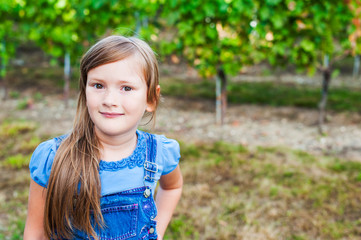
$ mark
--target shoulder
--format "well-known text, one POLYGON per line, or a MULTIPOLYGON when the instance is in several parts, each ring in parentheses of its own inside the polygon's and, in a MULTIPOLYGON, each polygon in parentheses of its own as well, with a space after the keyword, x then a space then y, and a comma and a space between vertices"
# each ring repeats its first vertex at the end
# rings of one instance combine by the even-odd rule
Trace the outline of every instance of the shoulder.
POLYGON ((35 149, 30 160, 29 167, 31 178, 42 187, 46 187, 48 179, 50 175, 50 172, 56 152, 61 143, 66 137, 68 135, 63 135, 43 142, 35 149))
POLYGON ((156 141, 157 139, 157 144, 163 149, 161 150, 170 151, 178 152, 180 151, 180 147, 178 141, 174 139, 167 138, 166 136, 162 135, 158 135, 154 134, 156 141))
POLYGON ((33 154, 34 157, 37 157, 49 154, 50 153, 55 153, 62 142, 68 135, 64 135, 60 136, 50 139, 39 144, 37 148, 35 150, 33 154))
POLYGON ((35 162, 40 160, 46 156, 47 156, 52 153, 55 153, 56 151, 56 139, 54 138, 40 143, 34 151, 32 155, 31 161, 30 164, 31 165, 35 162))
POLYGON ((155 141, 154 142, 157 148, 157 154, 160 153, 167 152, 178 153, 178 155, 180 151, 180 147, 178 141, 174 139, 167 138, 166 136, 162 135, 148 133, 143 131, 137 130, 137 133, 140 134, 146 138, 148 137, 146 136, 152 136, 155 141))
POLYGON ((154 134, 153 136, 155 137, 157 144, 157 156, 156 158, 158 163, 162 164, 163 168, 162 167, 163 170, 162 175, 168 174, 174 170, 178 164, 181 156, 180 153, 180 146, 178 142, 178 141, 165 137, 167 136, 154 134))

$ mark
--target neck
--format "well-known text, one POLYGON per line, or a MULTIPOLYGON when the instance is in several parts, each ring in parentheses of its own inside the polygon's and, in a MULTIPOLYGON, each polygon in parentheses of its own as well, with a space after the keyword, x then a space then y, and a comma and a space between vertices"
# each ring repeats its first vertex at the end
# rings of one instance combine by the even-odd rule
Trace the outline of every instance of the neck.
POLYGON ((120 136, 106 136, 97 133, 97 136, 101 144, 101 149, 100 153, 101 155, 101 159, 105 161, 115 161, 120 160, 131 155, 135 149, 137 144, 137 136, 136 132, 131 132, 120 136))

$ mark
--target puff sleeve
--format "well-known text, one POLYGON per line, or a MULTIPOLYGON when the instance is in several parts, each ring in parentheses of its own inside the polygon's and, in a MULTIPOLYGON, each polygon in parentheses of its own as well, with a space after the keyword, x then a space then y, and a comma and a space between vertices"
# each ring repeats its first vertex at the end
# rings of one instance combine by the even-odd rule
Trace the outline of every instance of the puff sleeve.
POLYGON ((29 164, 30 174, 31 178, 38 184, 43 187, 47 187, 51 169, 55 155, 56 149, 56 144, 54 140, 54 139, 41 143, 38 147, 37 147, 33 153, 29 164))
POLYGON ((166 138, 166 137, 162 135, 158 135, 157 144, 157 162, 159 162, 161 166, 162 175, 165 175, 173 171, 177 166, 179 162, 180 156, 180 150, 179 143, 175 140, 166 138))

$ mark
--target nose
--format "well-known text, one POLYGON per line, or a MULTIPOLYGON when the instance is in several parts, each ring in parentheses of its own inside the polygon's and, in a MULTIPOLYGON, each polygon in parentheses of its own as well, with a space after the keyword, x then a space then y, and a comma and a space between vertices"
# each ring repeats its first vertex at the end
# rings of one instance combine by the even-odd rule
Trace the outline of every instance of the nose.
POLYGON ((107 107, 111 107, 118 106, 120 102, 120 93, 119 93, 115 90, 111 89, 107 89, 104 95, 103 102, 102 104, 107 107))

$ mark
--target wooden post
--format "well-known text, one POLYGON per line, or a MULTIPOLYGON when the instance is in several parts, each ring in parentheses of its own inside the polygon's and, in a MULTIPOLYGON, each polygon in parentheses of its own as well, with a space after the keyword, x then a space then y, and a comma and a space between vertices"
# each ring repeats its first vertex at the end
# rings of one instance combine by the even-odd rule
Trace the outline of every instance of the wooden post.
POLYGON ((216 85, 216 101, 217 115, 217 123, 223 125, 227 107, 227 80, 226 75, 222 67, 218 67, 217 71, 217 75, 216 80, 217 78, 216 85))
POLYGON ((360 64, 360 56, 361 55, 357 54, 354 59, 353 75, 353 80, 356 80, 359 74, 360 64))
POLYGON ((8 90, 6 82, 6 47, 6 43, 5 39, 3 39, 1 45, 2 45, 0 49, 1 49, 0 56, 0 87, 2 88, 3 94, 2 100, 6 100, 8 96, 8 90))
POLYGON ((64 98, 65 106, 68 107, 69 94, 70 88, 70 80, 71 72, 70 55, 68 51, 65 55, 64 60, 64 98))
POLYGON ((318 126, 320 134, 324 134, 323 127, 326 116, 326 109, 328 94, 329 85, 331 77, 331 71, 329 63, 329 56, 327 55, 325 55, 324 60, 323 74, 322 91, 322 95, 321 100, 319 104, 319 119, 318 126))
POLYGON ((221 100, 221 80, 217 73, 216 78, 216 123, 219 125, 223 124, 222 123, 222 117, 221 100))

